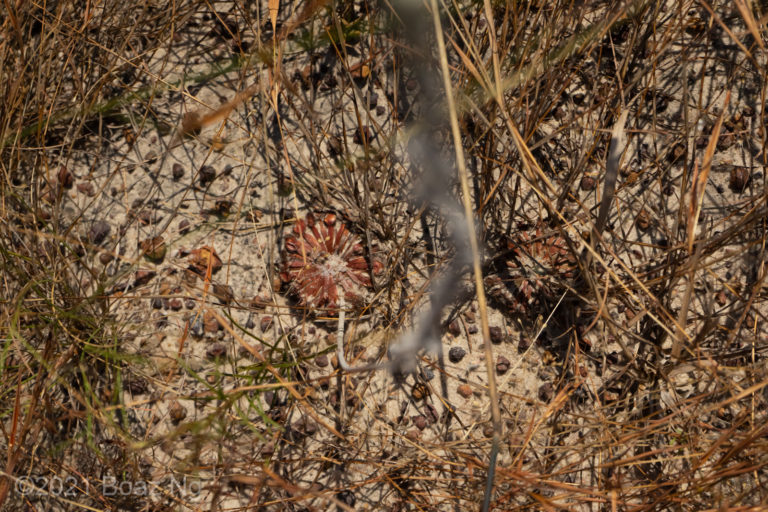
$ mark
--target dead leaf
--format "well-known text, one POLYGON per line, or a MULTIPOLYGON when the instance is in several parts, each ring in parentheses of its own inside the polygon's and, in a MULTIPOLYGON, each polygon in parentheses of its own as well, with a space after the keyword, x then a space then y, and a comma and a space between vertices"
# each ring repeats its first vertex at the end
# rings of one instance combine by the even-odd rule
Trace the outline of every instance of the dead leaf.
POLYGON ((688 226, 687 224, 688 238, 688 247, 689 253, 693 253, 693 248, 695 235, 695 231, 701 211, 705 188, 707 183, 716 146, 724 120, 725 113, 730 100, 730 91, 728 91, 718 120, 714 127, 706 148, 702 164, 700 170, 695 163, 690 196, 688 226))
POLYGON ((215 249, 209 246, 204 246, 200 248, 190 251, 191 261, 191 268, 197 273, 204 276, 212 274, 218 271, 222 266, 222 262, 215 250, 215 249), (210 274, 208 273, 210 268, 210 274))
POLYGON ((607 222, 609 212, 613 203, 613 198, 615 193, 616 183, 620 165, 620 161, 626 144, 626 133, 624 128, 629 110, 626 107, 619 117, 612 130, 609 148, 609 154, 606 163, 606 172, 603 193, 597 219, 595 223, 595 231, 597 235, 600 235, 607 222))

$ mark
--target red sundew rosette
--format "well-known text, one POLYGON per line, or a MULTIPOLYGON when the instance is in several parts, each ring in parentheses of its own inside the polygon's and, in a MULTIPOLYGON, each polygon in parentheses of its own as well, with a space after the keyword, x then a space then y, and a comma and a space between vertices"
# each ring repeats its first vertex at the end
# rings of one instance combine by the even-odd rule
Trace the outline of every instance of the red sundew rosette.
MULTIPOLYGON (((282 280, 288 287, 288 292, 296 298, 299 304, 312 308, 338 309, 340 289, 346 303, 358 304, 362 303, 361 294, 366 288, 371 288, 370 268, 365 256, 365 252, 357 237, 347 229, 345 225, 338 222, 335 214, 326 214, 321 221, 317 221, 311 212, 304 220, 299 220, 293 228, 293 234, 286 238, 284 247, 282 268, 280 274, 282 280)), ((382 268, 381 262, 373 261, 373 271, 378 274, 382 268)))

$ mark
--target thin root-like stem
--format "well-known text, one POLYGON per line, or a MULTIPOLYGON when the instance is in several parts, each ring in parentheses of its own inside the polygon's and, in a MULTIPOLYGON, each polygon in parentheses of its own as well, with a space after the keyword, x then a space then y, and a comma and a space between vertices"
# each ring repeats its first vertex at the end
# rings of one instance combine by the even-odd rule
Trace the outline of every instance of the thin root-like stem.
POLYGON ((351 367, 347 364, 344 353, 344 335, 345 309, 345 301, 343 293, 340 294, 338 323, 337 328, 337 355, 340 367, 346 371, 350 371, 351 367))

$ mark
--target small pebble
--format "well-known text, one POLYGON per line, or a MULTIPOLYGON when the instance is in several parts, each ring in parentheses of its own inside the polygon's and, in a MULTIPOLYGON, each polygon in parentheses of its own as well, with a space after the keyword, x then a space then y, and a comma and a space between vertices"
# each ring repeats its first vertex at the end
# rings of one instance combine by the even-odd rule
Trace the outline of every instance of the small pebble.
POLYGON ((315 363, 318 367, 323 368, 327 367, 329 363, 329 360, 327 355, 326 354, 322 354, 315 359, 315 363))
POLYGON ((432 404, 426 403, 425 406, 425 415, 428 421, 428 424, 432 424, 437 423, 440 417, 436 408, 432 404))
POLYGON ((375 137, 371 130, 368 126, 364 126, 355 131, 353 138, 353 142, 359 145, 369 144, 375 137))
POLYGON ((740 193, 744 191, 747 187, 750 181, 750 175, 746 168, 740 167, 732 167, 730 174, 729 187, 735 192, 740 193))
POLYGON ((586 191, 590 191, 595 189, 597 185, 597 181, 593 177, 589 176, 585 176, 581 178, 580 186, 581 190, 586 191))
POLYGON ((717 293, 716 297, 716 301, 720 306, 724 306, 727 302, 727 296, 725 292, 721 290, 717 293))
POLYGON ((496 368, 496 372, 500 375, 505 374, 510 368, 510 362, 507 358, 502 355, 497 357, 496 368))
POLYGON ((270 441, 266 443, 265 443, 262 448, 261 453, 264 457, 271 457, 274 453, 275 449, 274 442, 270 441))
POLYGON ((101 252, 99 256, 99 260, 103 265, 107 265, 109 263, 114 259, 114 255, 112 253, 106 252, 101 252))
POLYGON ((159 330, 163 329, 169 325, 169 321, 167 316, 163 314, 156 320, 155 324, 154 324, 156 329, 159 330))
POLYGON ((189 329, 194 338, 201 338, 204 333, 204 324, 200 318, 195 319, 191 318, 188 321, 189 329))
POLYGON ((422 431, 428 426, 428 422, 426 417, 423 415, 417 415, 412 418, 413 424, 421 431, 422 431))
POLYGON ((134 286, 141 286, 148 283, 152 279, 156 276, 156 272, 149 270, 139 270, 135 273, 134 286))
POLYGON ((178 311, 181 310, 183 305, 181 300, 177 298, 176 298, 169 300, 169 308, 174 311, 178 311))
POLYGON ((167 247, 162 236, 158 236, 141 241, 139 245, 142 253, 146 259, 154 263, 161 263, 166 255, 167 247))
POLYGON ((206 165, 201 167, 199 173, 199 179, 201 184, 204 185, 211 183, 216 177, 216 173, 214 168, 210 165, 206 165))
POLYGON ((63 188, 68 189, 72 188, 74 181, 74 177, 70 171, 64 166, 62 166, 59 171, 57 176, 59 183, 63 188))
POLYGON ((554 389, 551 383, 547 382, 539 387, 538 394, 538 398, 543 402, 547 402, 551 401, 551 400, 554 395, 554 389))
POLYGON ((187 410, 176 400, 172 400, 169 405, 169 415, 172 423, 177 424, 185 419, 187 415, 187 410))
POLYGON ((686 157, 687 149, 685 143, 679 142, 673 146, 672 150, 667 153, 667 159, 669 162, 673 162, 684 159, 686 157))
POLYGON ((332 156, 338 155, 342 154, 343 146, 342 148, 342 143, 339 137, 335 136, 330 136, 328 140, 328 149, 332 156))
POLYGON ((465 356, 466 352, 463 348, 459 347, 453 347, 449 350, 449 354, 448 354, 450 362, 457 363, 461 361, 465 356))
POLYGON ((227 350, 225 345, 220 343, 216 343, 211 346, 206 352, 206 357, 209 359, 219 359, 223 358, 226 354, 227 350))
POLYGON ((453 320, 448 326, 448 332, 454 336, 459 336, 461 333, 461 331, 459 323, 457 320, 453 320))
POLYGON ((272 325, 273 321, 272 316, 266 315, 261 318, 260 323, 260 329, 262 333, 264 333, 269 330, 272 325))
POLYGON ((717 141, 716 146, 718 150, 723 151, 728 149, 736 142, 736 136, 732 132, 726 131, 721 134, 717 141))
POLYGON ((293 430, 305 436, 310 436, 317 432, 318 428, 316 423, 306 417, 302 417, 294 422, 291 426, 293 430))
POLYGON ((77 185, 77 189, 79 193, 83 193, 89 197, 93 197, 95 194, 95 190, 93 184, 90 182, 85 182, 77 185))
POLYGON ((493 344, 499 344, 503 342, 505 337, 502 328, 497 326, 494 326, 489 328, 490 335, 490 339, 493 344))
POLYGON ((469 398, 472 394, 472 388, 467 384, 463 384, 459 386, 458 386, 457 390, 458 394, 465 398, 469 398))
POLYGON ((92 244, 98 245, 102 243, 107 237, 111 231, 111 227, 109 223, 103 220, 100 220, 93 223, 89 231, 89 239, 92 244))
POLYGON ((228 200, 219 200, 214 203, 213 213, 222 216, 228 216, 232 207, 232 202, 228 200))
POLYGON ((148 384, 146 380, 140 377, 132 376, 128 376, 123 382, 123 388, 133 394, 145 394, 149 391, 148 384))
POLYGON ((183 166, 179 163, 178 162, 173 164, 172 169, 172 176, 173 180, 177 181, 181 179, 182 178, 184 174, 184 170, 183 166))
POLYGON ((213 295, 217 298, 224 304, 230 304, 234 299, 234 292, 231 286, 217 283, 213 287, 213 295))
POLYGON ((204 316, 203 323, 205 332, 212 334, 216 333, 221 327, 216 317, 209 311, 207 311, 204 316))
POLYGON ((647 231, 650 226, 650 218, 648 213, 646 209, 642 208, 638 213, 635 223, 638 229, 642 231, 647 231))
POLYGON ((270 297, 261 295, 263 296, 257 296, 252 299, 250 303, 250 307, 254 309, 261 310, 265 309, 267 305, 271 303, 270 297))
POLYGON ((349 490, 345 490, 340 492, 336 494, 336 498, 343 503, 350 507, 354 507, 356 503, 356 498, 354 494, 349 490))

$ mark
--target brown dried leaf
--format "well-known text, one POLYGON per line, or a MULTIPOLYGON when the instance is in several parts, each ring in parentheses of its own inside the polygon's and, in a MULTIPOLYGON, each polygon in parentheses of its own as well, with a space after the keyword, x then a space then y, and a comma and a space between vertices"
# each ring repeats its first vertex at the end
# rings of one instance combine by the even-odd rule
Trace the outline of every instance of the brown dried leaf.
POLYGON ((215 250, 215 249, 209 246, 204 246, 200 248, 190 251, 191 263, 192 268, 200 275, 208 275, 209 269, 211 274, 217 272, 222 266, 222 262, 215 250))

